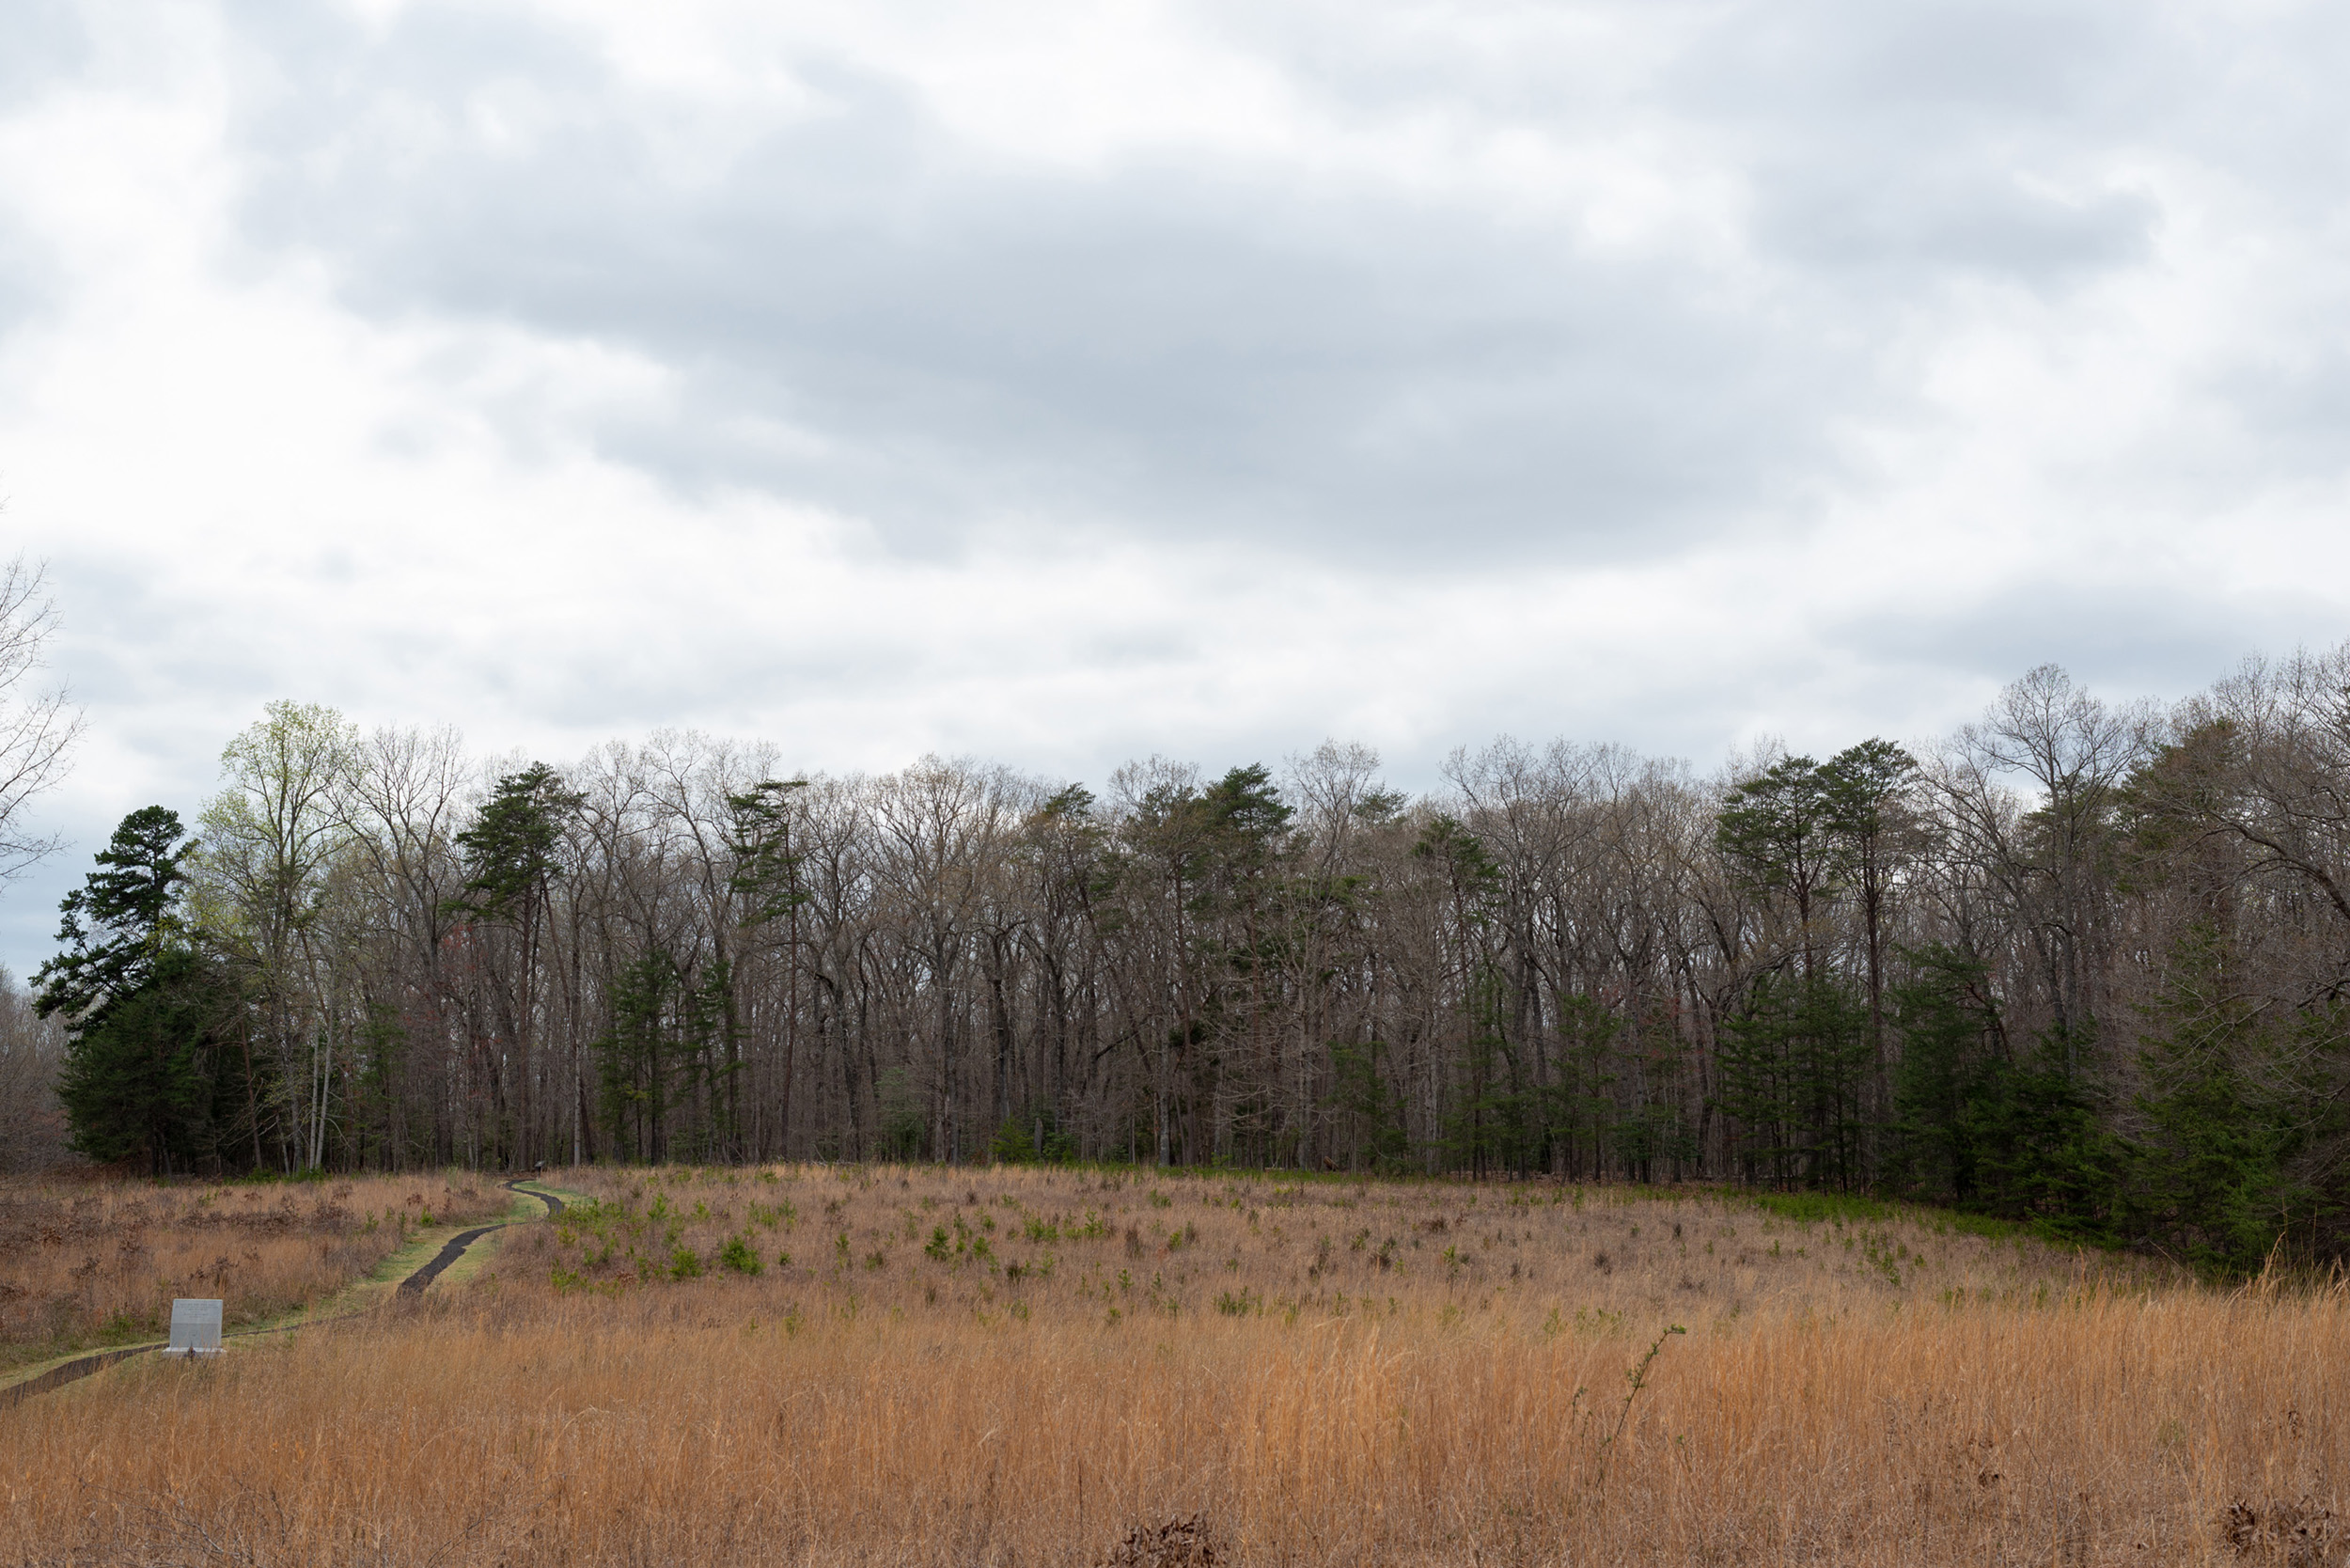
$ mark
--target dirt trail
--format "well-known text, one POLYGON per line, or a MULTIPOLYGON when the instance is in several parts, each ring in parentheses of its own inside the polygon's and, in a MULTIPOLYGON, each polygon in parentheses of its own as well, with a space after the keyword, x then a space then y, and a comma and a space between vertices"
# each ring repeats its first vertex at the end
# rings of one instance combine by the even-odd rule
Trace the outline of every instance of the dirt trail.
MULTIPOLYGON (((0 1388, 0 1409, 11 1408, 36 1396, 87 1376, 125 1359, 164 1349, 164 1341, 95 1352, 61 1363, 22 1382, 0 1388)), ((433 1257, 401 1279, 388 1299, 419 1294, 482 1237, 527 1220, 508 1220, 472 1228, 451 1238, 433 1257)), ((222 1336, 227 1339, 290 1332, 298 1328, 352 1320, 375 1310, 371 1309, 329 1317, 234 1331, 222 1336)), ((546 1218, 562 1213, 564 1201, 551 1193, 526 1190, 519 1178, 499 1184, 521 1197, 535 1198, 547 1206, 546 1218)))
MULTIPOLYGON (((471 1245, 481 1237, 518 1222, 509 1220, 470 1229, 450 1239, 435 1257, 400 1282, 397 1294, 421 1294, 437 1277, 462 1257, 471 1245)), ((561 1200, 546 1192, 525 1192, 518 1181, 501 1184, 509 1190, 538 1199, 548 1206, 546 1217, 550 1218, 562 1212, 564 1205, 561 1200)))

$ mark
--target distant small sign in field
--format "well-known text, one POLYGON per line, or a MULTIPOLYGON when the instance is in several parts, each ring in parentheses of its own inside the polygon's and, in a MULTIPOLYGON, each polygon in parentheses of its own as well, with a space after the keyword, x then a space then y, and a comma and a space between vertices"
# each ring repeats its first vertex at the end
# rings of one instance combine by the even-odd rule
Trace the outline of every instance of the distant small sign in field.
POLYGON ((174 1299, 171 1312, 169 1343, 162 1353, 166 1356, 207 1356, 222 1354, 223 1301, 216 1299, 174 1299))

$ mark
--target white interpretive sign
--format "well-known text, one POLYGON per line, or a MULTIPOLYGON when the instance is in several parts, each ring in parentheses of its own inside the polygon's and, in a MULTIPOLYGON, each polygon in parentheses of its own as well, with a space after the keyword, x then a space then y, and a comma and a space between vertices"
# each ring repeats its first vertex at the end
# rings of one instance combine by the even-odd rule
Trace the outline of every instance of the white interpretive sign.
POLYGON ((181 1298, 173 1301, 169 1343, 163 1353, 167 1356, 207 1356, 222 1354, 223 1305, 222 1300, 181 1298))

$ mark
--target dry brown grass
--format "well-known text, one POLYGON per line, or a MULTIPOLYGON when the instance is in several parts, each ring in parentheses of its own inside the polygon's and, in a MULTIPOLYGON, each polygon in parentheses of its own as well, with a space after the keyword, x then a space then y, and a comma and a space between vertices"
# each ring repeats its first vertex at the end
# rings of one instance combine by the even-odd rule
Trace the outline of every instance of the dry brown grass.
POLYGON ((314 1302, 366 1274, 426 1223, 463 1222, 494 1215, 509 1207, 509 1195, 473 1176, 357 1179, 302 1185, 169 1185, 109 1179, 0 1178, 0 1366, 20 1365, 92 1342, 133 1341, 163 1332, 174 1296, 220 1297, 229 1326, 266 1320, 314 1302))
POLYGON ((506 1271, 534 1283, 616 1293, 659 1287, 683 1247, 712 1275, 729 1238, 752 1251, 770 1285, 811 1287, 868 1309, 955 1306, 982 1316, 1014 1310, 1116 1318, 1236 1310, 1247 1316, 1559 1311, 1551 1329, 1638 1329, 1649 1318, 1732 1319, 1763 1308, 1848 1309, 1868 1302, 2043 1299, 2060 1285, 2134 1290, 2177 1282, 2176 1271, 2140 1259, 2074 1251, 1954 1228, 1950 1215, 1870 1205, 1882 1219, 1796 1223, 1731 1192, 1525 1184, 1331 1182, 1253 1176, 1155 1178, 1147 1174, 839 1167, 742 1170, 580 1170, 562 1179, 599 1203, 528 1239, 529 1268, 506 1271))
POLYGON ((2350 1451, 2350 1301, 2338 1290, 2215 1293, 2134 1266, 1935 1229, 1930 1217, 1800 1226, 1728 1197, 1666 1198, 1576 1188, 1355 1184, 873 1170, 565 1177, 629 1202, 513 1237, 473 1289, 205 1366, 137 1363, 42 1399, 0 1426, 0 1552, 27 1561, 691 1563, 1966 1562, 2341 1562, 2336 1487, 2350 1451), (726 1237, 756 1243, 757 1278, 717 1264, 726 1237), (703 1273, 672 1279, 683 1246, 703 1273))

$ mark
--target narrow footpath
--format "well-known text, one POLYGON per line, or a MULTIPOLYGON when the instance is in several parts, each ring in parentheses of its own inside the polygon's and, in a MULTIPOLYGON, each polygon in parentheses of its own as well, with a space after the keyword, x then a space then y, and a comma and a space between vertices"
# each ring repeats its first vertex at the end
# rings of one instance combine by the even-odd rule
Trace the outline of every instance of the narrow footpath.
MULTIPOLYGON (((472 1244, 483 1236, 520 1222, 508 1220, 471 1229, 450 1239, 435 1257, 401 1280, 397 1289, 398 1294, 416 1294, 424 1291, 445 1271, 462 1258, 472 1244)), ((506 1189, 538 1199, 548 1206, 545 1217, 551 1218, 561 1212, 564 1206, 562 1200, 548 1193, 524 1190, 519 1180, 501 1184, 506 1189)))
MULTIPOLYGON (((78 1380, 131 1357, 155 1353, 166 1347, 166 1341, 100 1351, 68 1360, 21 1383, 0 1388, 0 1410, 9 1409, 36 1396, 78 1380)), ((506 1220, 470 1229, 451 1238, 433 1257, 400 1280, 388 1299, 418 1295, 482 1237, 514 1225, 536 1220, 506 1220)), ((369 1316, 375 1308, 331 1317, 229 1332, 223 1339, 290 1333, 299 1329, 369 1316)), ((551 1193, 525 1189, 522 1178, 499 1184, 522 1197, 534 1198, 546 1205, 546 1219, 560 1214, 565 1204, 551 1193)))

